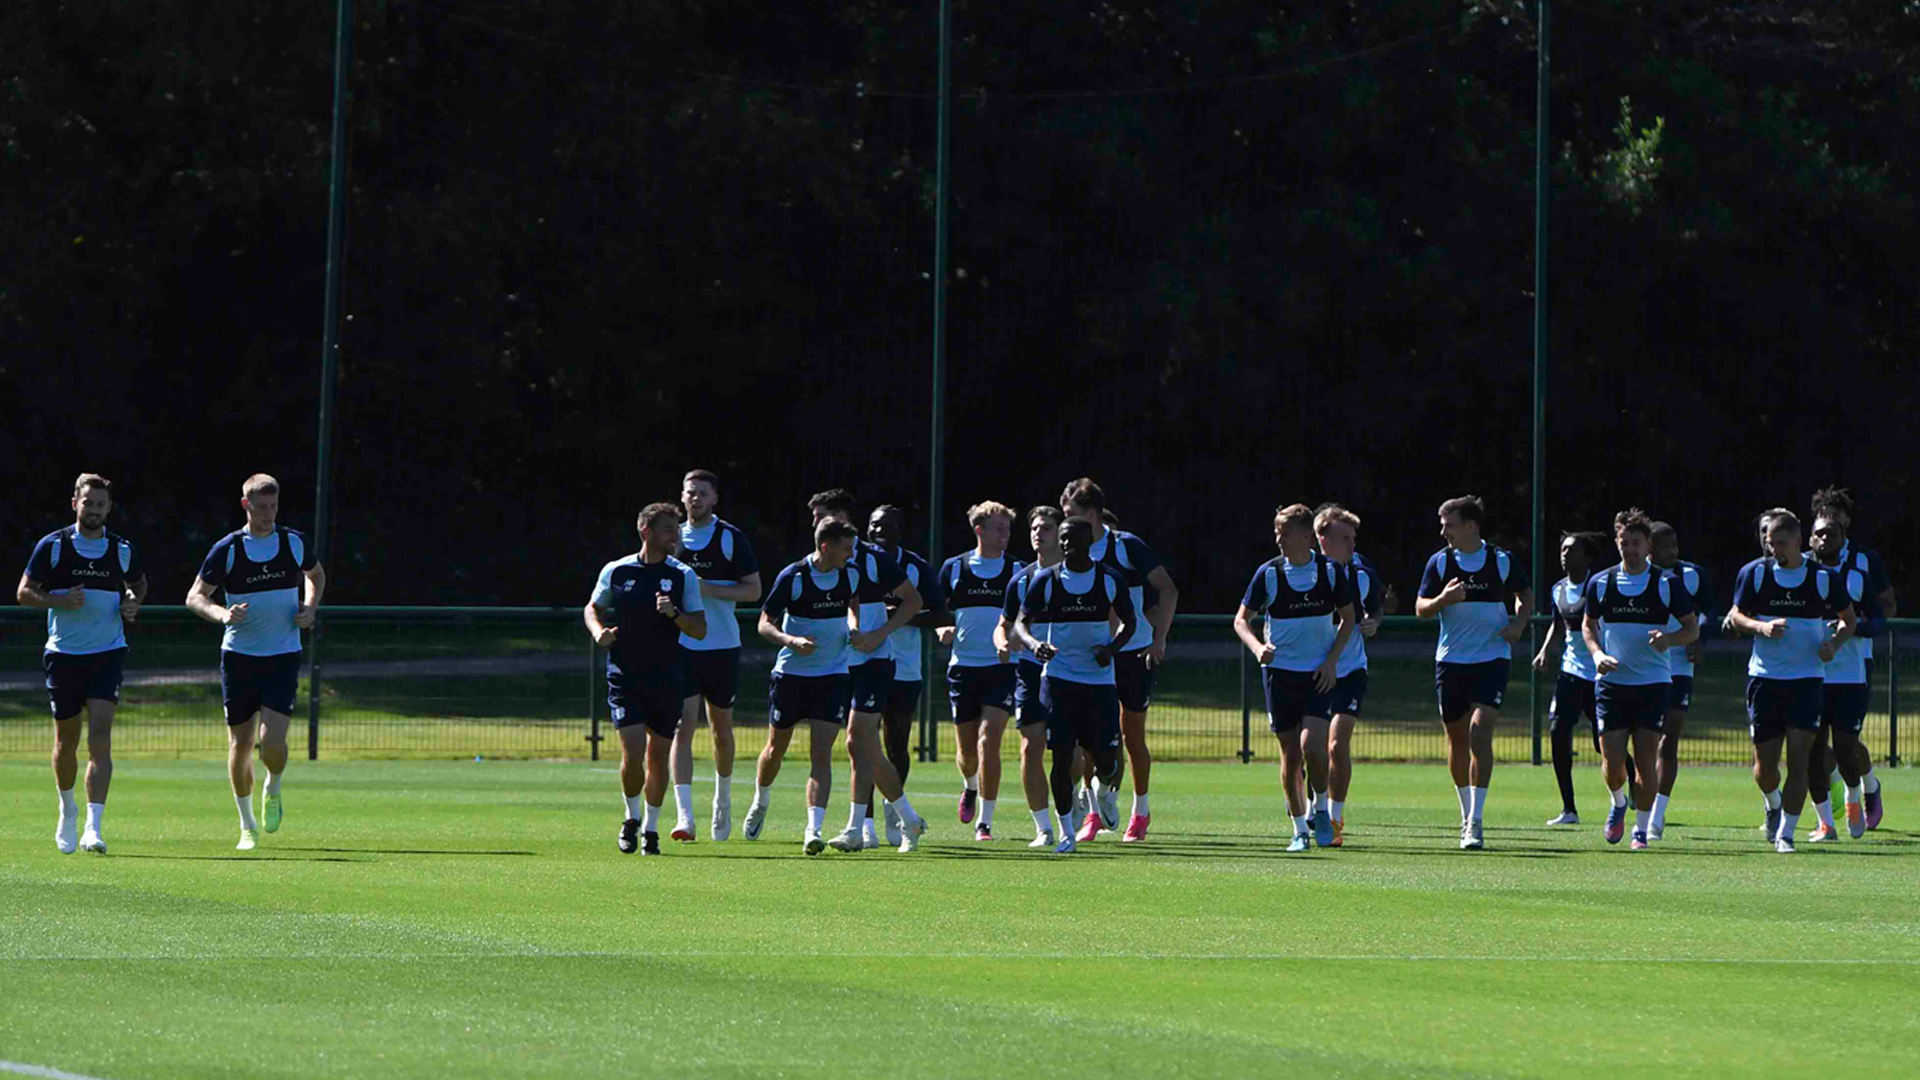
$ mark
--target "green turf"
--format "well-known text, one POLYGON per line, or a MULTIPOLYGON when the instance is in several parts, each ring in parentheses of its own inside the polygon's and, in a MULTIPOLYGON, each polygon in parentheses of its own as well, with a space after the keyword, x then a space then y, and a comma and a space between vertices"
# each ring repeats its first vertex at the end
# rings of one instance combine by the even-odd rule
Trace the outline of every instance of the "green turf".
POLYGON ((1738 769, 1685 772, 1667 842, 1645 855, 1601 843, 1596 775, 1578 777, 1592 821, 1576 831, 1538 827, 1557 807, 1550 771, 1511 766, 1496 774, 1486 853, 1457 852, 1457 804, 1439 767, 1367 766, 1356 776, 1347 849, 1286 857, 1275 842, 1281 801, 1269 766, 1189 765, 1158 769, 1152 842, 1128 849, 1104 837, 1073 858, 1028 852, 1030 825, 1018 798, 1006 800, 997 844, 960 840, 949 765, 924 766, 912 779, 936 831, 919 854, 800 855, 800 772, 784 775, 764 840, 676 847, 655 861, 615 853, 616 777, 587 763, 301 762, 287 780, 287 826, 250 857, 234 853, 235 817, 217 761, 139 761, 122 765, 108 821, 111 856, 58 855, 50 841, 54 802, 44 765, 0 764, 0 1058, 111 1078, 147 1076, 999 1076, 1087 1070, 1117 1076, 1577 1076, 1700 1076, 1920 1076, 1919 837, 1903 828, 1918 793, 1907 772, 1887 774, 1888 826, 1864 839, 1777 857, 1756 836, 1758 796, 1738 769))

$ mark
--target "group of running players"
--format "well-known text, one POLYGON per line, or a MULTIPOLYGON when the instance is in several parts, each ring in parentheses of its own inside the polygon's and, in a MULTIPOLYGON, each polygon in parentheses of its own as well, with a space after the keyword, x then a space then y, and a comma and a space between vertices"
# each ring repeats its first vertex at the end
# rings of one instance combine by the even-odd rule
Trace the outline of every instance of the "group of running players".
MULTIPOLYGON (((1132 806, 1120 842, 1144 841, 1151 822, 1146 718, 1180 594, 1165 567, 1142 539, 1119 529, 1100 486, 1084 477, 1024 515, 1033 563, 1009 554, 1017 511, 992 500, 968 509, 975 545, 937 568, 902 546, 904 512, 882 505, 857 529, 853 495, 836 488, 812 496, 813 549, 765 585, 747 535, 718 516, 719 478, 699 468, 684 475, 680 503, 654 502, 639 512, 640 551, 603 566, 583 614, 588 634, 606 650, 608 706, 621 745, 622 853, 660 854, 658 823, 670 780, 678 819, 670 838, 694 842, 692 736, 703 710, 711 733, 715 779, 708 836, 725 841, 732 833, 733 724, 742 646, 736 604, 761 602, 756 632, 779 650, 769 679, 769 726, 741 831, 759 839, 792 735, 803 722, 810 731, 805 853, 890 846, 912 852, 928 827, 906 794, 910 737, 923 682, 921 633, 931 630, 950 651, 947 685, 962 784, 958 815, 980 841, 993 840, 1005 729, 1018 731, 1021 788, 1035 827, 1030 847, 1064 853, 1120 826, 1119 787, 1131 770, 1132 806), (825 837, 836 741, 844 729, 851 763, 848 824, 825 837)), ((1872 669, 1871 638, 1894 612, 1895 595, 1879 557, 1849 545, 1852 501, 1831 488, 1814 497, 1812 560, 1802 553, 1799 518, 1779 507, 1759 519, 1763 556, 1740 570, 1724 629, 1754 638, 1747 693, 1756 780, 1765 800, 1767 838, 1788 853, 1809 791, 1821 821, 1810 841, 1835 839, 1829 787, 1842 783, 1851 835, 1878 826, 1882 810, 1870 756, 1860 739, 1872 669)), ((1675 530, 1633 508, 1616 515, 1612 539, 1620 562, 1605 569, 1601 534, 1567 533, 1549 633, 1533 664, 1544 672, 1563 649, 1551 714, 1553 759, 1565 810, 1548 825, 1577 825, 1571 769, 1573 724, 1589 723, 1611 799, 1604 838, 1617 844, 1634 801, 1633 849, 1660 840, 1674 783, 1705 604, 1701 568, 1679 559, 1675 530)), ((1289 852, 1343 844, 1353 738, 1368 687, 1367 643, 1397 600, 1356 548, 1359 516, 1333 504, 1282 506, 1273 519, 1277 556, 1254 570, 1233 622, 1237 635, 1259 662, 1292 828, 1289 852)), ((327 579, 304 535, 277 525, 279 482, 257 473, 241 489, 246 524, 212 546, 185 601, 190 610, 224 628, 220 661, 232 788, 246 851, 284 820, 281 787, 304 628, 313 624, 327 579), (255 749, 267 771, 258 822, 252 807, 255 749)), ((112 484, 89 472, 74 485, 75 522, 37 544, 16 593, 21 603, 49 611, 44 670, 54 718, 59 850, 106 851, 102 822, 112 770, 110 733, 127 649, 123 625, 136 619, 148 585, 132 544, 106 529, 112 484), (87 813, 82 830, 73 790, 82 717, 88 732, 87 813)), ((1413 612, 1439 621, 1435 682, 1465 849, 1480 849, 1497 726, 1513 652, 1534 611, 1532 589, 1519 559, 1482 539, 1483 503, 1466 495, 1439 506, 1444 547, 1426 563, 1413 612)))

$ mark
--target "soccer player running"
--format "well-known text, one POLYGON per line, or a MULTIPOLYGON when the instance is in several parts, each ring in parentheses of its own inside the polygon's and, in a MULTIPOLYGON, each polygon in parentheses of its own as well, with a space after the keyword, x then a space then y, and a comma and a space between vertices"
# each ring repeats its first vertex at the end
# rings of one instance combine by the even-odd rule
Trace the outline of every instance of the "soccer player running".
MULTIPOLYGON (((894 665, 893 677, 882 705, 880 731, 884 755, 904 787, 912 762, 911 739, 916 725, 918 704, 924 687, 922 629, 938 625, 941 602, 935 571, 923 556, 902 546, 907 522, 904 510, 894 505, 881 505, 868 518, 866 542, 894 560, 906 578, 921 595, 922 610, 892 635, 890 642, 894 665)), ((868 812, 863 827, 863 841, 866 847, 878 847, 871 788, 866 789, 868 812)), ((897 815, 887 816, 889 844, 897 845, 901 840, 897 815)), ((886 615, 893 616, 903 601, 900 591, 885 595, 886 615)), ((963 822, 971 820, 970 804, 963 799, 963 822)))
POLYGON ((1573 781, 1573 727, 1583 721, 1599 749, 1599 736, 1593 715, 1596 674, 1592 656, 1584 643, 1575 639, 1583 622, 1585 584, 1597 559, 1598 546, 1588 533, 1563 533, 1559 553, 1564 575, 1549 591, 1554 613, 1545 640, 1532 662, 1535 670, 1544 673, 1550 668, 1555 650, 1560 650, 1559 670, 1549 711, 1551 756, 1563 805, 1562 813, 1545 823, 1549 826, 1566 826, 1579 824, 1573 781))
POLYGON ((300 631, 313 626, 328 579, 305 535, 276 524, 280 486, 270 474, 253 474, 243 484, 241 504, 247 524, 220 539, 208 553, 186 598, 186 606, 205 620, 223 626, 220 662, 223 705, 229 736, 228 772, 242 831, 236 850, 252 850, 258 845, 260 826, 275 833, 284 821, 282 782, 288 759, 287 735, 298 685, 302 647, 300 631), (254 775, 252 760, 256 748, 268 775, 263 788, 260 820, 256 821, 252 806, 254 775), (215 601, 215 591, 224 591, 224 604, 215 601))
POLYGON ((670 835, 675 841, 690 842, 696 838, 692 814, 693 738, 703 704, 712 738, 715 785, 711 804, 710 835, 715 842, 728 839, 731 829, 731 782, 736 749, 733 724, 742 646, 735 604, 756 602, 763 592, 759 567, 749 540, 741 529, 717 517, 718 477, 711 471, 696 468, 684 476, 681 497, 687 520, 681 524, 677 558, 696 572, 707 619, 704 639, 683 634, 679 641, 686 676, 684 709, 673 743, 672 770, 678 824, 670 835))
POLYGON ((1120 645, 1130 641, 1139 621, 1127 585, 1116 571, 1092 559, 1093 526, 1082 518, 1068 518, 1059 529, 1063 563, 1038 571, 1032 578, 1014 626, 1014 636, 1043 664, 1041 697, 1047 716, 1047 738, 1051 756, 1050 781, 1056 809, 1062 820, 1062 838, 1054 850, 1061 855, 1075 851, 1080 830, 1073 798, 1075 748, 1085 750, 1095 766, 1095 800, 1101 813, 1117 819, 1117 784, 1120 773, 1120 711, 1114 666, 1120 645), (1111 632, 1110 619, 1119 623, 1111 632))
MULTIPOLYGON (((1696 638, 1681 649, 1669 649, 1667 653, 1672 679, 1668 708, 1659 742, 1659 792, 1655 797, 1649 829, 1649 838, 1658 842, 1663 837, 1667 811, 1679 771, 1679 747, 1690 705, 1696 667, 1701 654, 1700 638, 1696 638)), ((1656 520, 1652 525, 1652 546, 1650 558, 1655 565, 1674 575, 1676 581, 1689 595, 1703 631, 1707 623, 1706 575, 1698 565, 1680 558, 1678 532, 1668 523, 1656 520)), ((1680 629, 1678 620, 1670 620, 1667 629, 1671 633, 1680 629)))
POLYGON ((1002 774, 1001 743, 1014 706, 1016 674, 1009 644, 995 635, 1011 582, 1023 567, 1007 553, 1015 511, 1001 503, 987 500, 968 509, 968 520, 977 539, 974 550, 946 559, 937 577, 937 589, 954 624, 938 633, 943 642, 953 647, 946 675, 956 743, 956 758, 962 777, 961 820, 971 821, 973 799, 980 798, 975 840, 990 841, 1002 774))
POLYGON ((681 540, 681 509, 673 503, 655 502, 642 509, 637 518, 641 551, 606 564, 601 570, 583 616, 588 634, 607 651, 608 710, 621 741, 620 775, 626 814, 617 837, 620 852, 649 855, 659 855, 658 819, 666 790, 676 730, 680 728, 686 695, 681 641, 705 639, 709 629, 697 571, 672 555, 681 540))
POLYGON ((1274 524, 1275 541, 1282 554, 1257 568, 1244 594, 1234 620, 1234 630, 1261 664, 1270 728, 1281 747, 1281 777, 1294 827, 1288 852, 1308 851, 1315 843, 1332 847, 1333 831, 1328 810, 1315 804, 1310 819, 1302 785, 1303 756, 1307 780, 1323 801, 1327 792, 1325 728, 1340 661, 1355 626, 1353 585, 1347 571, 1314 548, 1315 514, 1302 503, 1277 508, 1274 524), (1302 738, 1301 726, 1311 717, 1322 722, 1317 738, 1310 728, 1302 738), (1264 620, 1264 640, 1250 625, 1257 619, 1264 620))
POLYGON ((1615 515, 1615 534, 1621 562, 1590 576, 1583 589, 1584 604, 1582 633, 1596 669, 1595 710, 1611 807, 1602 834, 1609 844, 1618 844, 1624 831, 1629 775, 1625 761, 1629 737, 1643 766, 1632 785, 1636 815, 1631 848, 1644 851, 1649 845, 1648 830, 1658 786, 1658 768, 1650 772, 1643 765, 1658 760, 1658 739, 1666 721, 1672 675, 1666 652, 1696 640, 1699 630, 1691 596, 1671 574, 1650 563, 1652 522, 1636 506, 1615 515), (1678 619, 1680 630, 1669 633, 1669 621, 1678 619))
POLYGON ((1352 743, 1368 685, 1368 662, 1364 641, 1376 634, 1385 605, 1384 590, 1377 583, 1374 569, 1355 551, 1360 517, 1338 504, 1328 503, 1316 509, 1313 524, 1320 551, 1346 572, 1352 585, 1358 632, 1350 635, 1340 657, 1329 705, 1332 716, 1327 737, 1327 799, 1332 831, 1331 847, 1344 845, 1344 808, 1349 793, 1352 773, 1352 743))
POLYGON ((1808 770, 1823 703, 1825 666, 1856 632, 1856 612, 1838 579, 1802 554, 1800 521, 1790 510, 1776 507, 1760 515, 1759 530, 1765 556, 1748 563, 1739 573, 1727 622, 1730 628, 1753 636, 1746 695, 1754 753, 1754 778, 1764 798, 1766 828, 1779 853, 1794 852, 1793 837, 1808 789, 1808 770), (1779 768, 1783 742, 1786 750, 1786 772, 1783 786, 1779 768), (1827 619, 1837 618, 1838 627, 1829 638, 1827 619))
MULTIPOLYGON (((1854 500, 1844 488, 1828 487, 1814 493, 1812 510, 1816 529, 1823 518, 1838 544, 1838 550, 1829 566, 1854 568, 1865 575, 1867 597, 1859 608, 1863 635, 1864 683, 1870 690, 1874 668, 1873 638, 1884 632, 1886 621, 1898 615, 1897 596, 1884 562, 1876 552, 1853 546, 1850 535, 1855 511, 1854 500)), ((1855 765, 1864 798, 1864 830, 1878 829, 1883 812, 1880 782, 1873 772, 1871 757, 1862 743, 1855 765)))
MULTIPOLYGON (((1831 738, 1831 754, 1845 785, 1845 812, 1850 836, 1858 840, 1867 828, 1863 805, 1862 773, 1871 767, 1871 756, 1860 738, 1869 701, 1867 673, 1870 638, 1864 620, 1860 631, 1835 650, 1834 658, 1824 666, 1821 728, 1809 764, 1809 793, 1820 822, 1808 842, 1828 842, 1838 838, 1831 805, 1832 782, 1827 769, 1827 741, 1831 738)), ((1831 517, 1815 516, 1812 547, 1817 560, 1844 588, 1844 595, 1862 612, 1872 600, 1868 570, 1856 560, 1841 561, 1840 552, 1845 530, 1831 517)))
POLYGON ((111 734, 127 649, 124 624, 135 621, 149 585, 132 544, 104 527, 112 509, 111 482, 95 473, 83 473, 75 480, 71 504, 76 523, 41 538, 32 551, 15 593, 21 605, 47 611, 47 633, 42 666, 56 732, 51 762, 60 804, 54 842, 63 855, 79 849, 104 854, 103 821, 112 775, 111 734), (86 819, 83 833, 73 790, 78 770, 77 751, 83 714, 87 721, 86 819))
MULTIPOLYGON (((1113 666, 1121 712, 1120 721, 1134 792, 1131 814, 1121 842, 1144 841, 1150 822, 1149 785, 1152 759, 1146 740, 1146 724, 1155 670, 1165 663, 1168 635, 1178 604, 1178 590, 1158 556, 1137 536, 1107 525, 1103 517, 1105 494, 1093 480, 1082 477, 1066 485, 1059 503, 1065 517, 1086 521, 1091 528, 1088 556, 1119 573, 1128 586, 1132 606, 1139 616, 1133 635, 1123 642, 1113 666)), ((1112 829, 1118 820, 1107 820, 1104 814, 1088 814, 1079 839, 1090 839, 1101 827, 1112 829)))
POLYGON ((1436 654, 1436 685, 1441 716, 1448 741, 1448 763, 1462 811, 1460 849, 1475 850, 1484 848, 1483 813, 1494 763, 1493 740, 1509 675, 1513 644, 1525 633, 1532 606, 1532 593, 1524 567, 1510 553, 1486 542, 1482 536, 1483 502, 1470 495, 1445 500, 1437 511, 1446 547, 1431 557, 1424 570, 1414 611, 1419 618, 1439 618, 1440 630, 1436 654))
POLYGON ((1054 506, 1038 505, 1028 510, 1029 538, 1037 559, 1019 570, 1008 583, 999 623, 994 632, 996 653, 1016 653, 1013 716, 1020 738, 1021 781, 1036 831, 1029 848, 1051 848, 1056 845, 1045 753, 1047 742, 1047 715, 1042 700, 1043 663, 1015 636, 1014 626, 1033 580, 1040 571, 1063 561, 1058 535, 1065 516, 1054 506))

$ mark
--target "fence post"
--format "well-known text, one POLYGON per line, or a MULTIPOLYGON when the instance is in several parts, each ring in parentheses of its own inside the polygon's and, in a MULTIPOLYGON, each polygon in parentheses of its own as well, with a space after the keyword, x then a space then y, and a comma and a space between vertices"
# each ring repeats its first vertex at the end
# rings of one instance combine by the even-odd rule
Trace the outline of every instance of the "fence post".
POLYGON ((1889 739, 1887 761, 1889 768, 1897 768, 1900 763, 1898 744, 1898 697, 1899 673, 1898 661, 1898 629, 1889 628, 1886 664, 1888 672, 1889 739))
POLYGON ((1537 640, 1539 632, 1537 619, 1529 619, 1529 652, 1526 660, 1530 687, 1530 720, 1532 743, 1532 764, 1539 767, 1543 762, 1541 712, 1539 705, 1539 673, 1532 663, 1532 658, 1537 655, 1541 643, 1537 640))
POLYGON ((921 668, 923 676, 923 691, 920 696, 917 719, 919 730, 915 757, 918 762, 932 762, 937 742, 935 735, 937 724, 933 717, 933 706, 932 695, 925 688, 929 680, 928 675, 936 670, 935 664, 934 633, 924 630, 921 634, 921 668))
POLYGON ((1252 762, 1253 756, 1251 745, 1251 711, 1248 687, 1248 651, 1244 647, 1236 650, 1239 658, 1239 686, 1242 724, 1242 746, 1239 756, 1243 764, 1252 762))
POLYGON ((586 738, 590 745, 590 760, 596 761, 600 760, 600 745, 603 738, 600 728, 599 697, 599 647, 590 637, 588 651, 587 685, 589 720, 589 733, 586 738))
POLYGON ((322 680, 321 643, 323 617, 316 611, 314 625, 310 628, 308 646, 309 672, 308 761, 317 760, 320 728, 322 680))

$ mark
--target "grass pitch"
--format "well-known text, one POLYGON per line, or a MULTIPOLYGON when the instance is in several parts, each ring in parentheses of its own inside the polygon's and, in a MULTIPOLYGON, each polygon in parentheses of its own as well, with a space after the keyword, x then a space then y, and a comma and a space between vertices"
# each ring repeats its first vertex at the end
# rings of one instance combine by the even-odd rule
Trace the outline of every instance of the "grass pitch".
POLYGON ((1485 853, 1458 852, 1455 796, 1439 766, 1361 766, 1355 781, 1347 848, 1292 857, 1279 851, 1284 811, 1270 765, 1183 765, 1158 768, 1151 842, 1127 848, 1105 837, 1070 858, 1028 852, 1030 825, 1019 797, 1003 799, 998 843, 962 841, 946 763, 916 769, 911 786, 936 828, 920 853, 801 856, 802 771, 790 762, 762 841, 674 845, 658 860, 616 854, 617 781, 604 764, 526 762, 297 762, 287 781, 288 824, 249 856, 235 853, 236 819, 218 761, 123 762, 106 823, 112 854, 59 856, 51 842, 55 802, 44 764, 0 762, 0 1059, 98 1077, 534 1076, 983 1077, 1092 1071, 1113 1076, 1593 1076, 1920 1076, 1920 843, 1911 773, 1886 773, 1887 825, 1865 838, 1778 857, 1758 839, 1759 800, 1742 770, 1684 772, 1666 843, 1639 855, 1599 840, 1603 792, 1591 768, 1577 779, 1589 824, 1563 831, 1538 826, 1558 808, 1550 770, 1504 766, 1495 776, 1485 853))

